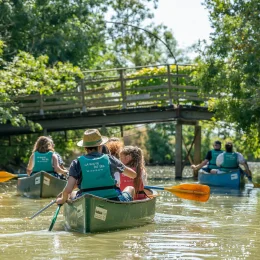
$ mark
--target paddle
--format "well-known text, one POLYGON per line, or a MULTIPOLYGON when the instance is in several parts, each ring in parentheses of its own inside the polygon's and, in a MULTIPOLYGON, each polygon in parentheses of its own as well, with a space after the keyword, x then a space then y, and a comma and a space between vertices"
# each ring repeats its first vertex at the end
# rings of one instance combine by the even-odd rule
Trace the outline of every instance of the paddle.
POLYGON ((49 231, 51 231, 56 221, 58 215, 61 207, 63 205, 58 205, 58 206, 53 217, 51 224, 48 230, 49 231))
POLYGON ((26 174, 14 174, 4 171, 0 171, 0 182, 5 182, 11 179, 16 178, 28 177, 28 175, 26 174))
POLYGON ((151 189, 163 190, 168 191, 177 196, 178 197, 185 199, 198 201, 202 202, 206 202, 209 198, 210 194, 210 187, 206 185, 196 184, 184 184, 186 183, 178 185, 169 187, 145 186, 144 188, 151 189))
POLYGON ((32 216, 31 217, 27 217, 24 219, 30 219, 30 220, 34 218, 44 211, 55 203, 56 203, 56 200, 51 201, 48 205, 47 205, 43 208, 37 212, 32 216))
POLYGON ((260 184, 258 183, 254 183, 252 180, 252 174, 251 170, 250 170, 248 165, 246 161, 246 163, 247 167, 250 174, 251 178, 249 176, 246 172, 246 171, 240 168, 240 170, 248 179, 249 183, 253 184, 253 187, 256 188, 260 188, 260 184))
MULTIPOLYGON (((47 209, 55 203, 56 203, 56 199, 54 200, 53 200, 47 205, 43 208, 41 209, 32 216, 31 217, 27 217, 24 219, 30 219, 30 220, 34 218, 47 209)), ((58 194, 56 198, 60 197, 62 193, 62 192, 58 194)))

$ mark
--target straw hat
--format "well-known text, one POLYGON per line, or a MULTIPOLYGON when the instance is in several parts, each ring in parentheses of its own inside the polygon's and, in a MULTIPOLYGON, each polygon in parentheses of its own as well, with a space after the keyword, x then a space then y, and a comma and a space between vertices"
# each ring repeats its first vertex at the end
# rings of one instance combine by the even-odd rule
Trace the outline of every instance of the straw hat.
POLYGON ((104 144, 108 141, 108 137, 102 136, 101 136, 100 132, 96 129, 89 129, 84 132, 83 139, 77 143, 77 146, 84 147, 94 147, 99 146, 104 144))

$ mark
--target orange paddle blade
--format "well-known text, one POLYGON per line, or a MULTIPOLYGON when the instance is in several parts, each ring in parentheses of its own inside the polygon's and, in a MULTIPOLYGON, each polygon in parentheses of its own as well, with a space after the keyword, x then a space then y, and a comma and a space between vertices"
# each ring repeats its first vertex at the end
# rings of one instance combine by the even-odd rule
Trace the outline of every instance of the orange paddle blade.
POLYGON ((210 194, 210 187, 206 185, 199 184, 195 184, 186 183, 182 184, 170 187, 164 187, 165 190, 172 192, 187 193, 201 195, 205 195, 210 194))
POLYGON ((164 187, 165 190, 169 191, 178 197, 185 199, 198 201, 203 202, 209 201, 208 200, 210 196, 210 187, 206 185, 196 184, 184 184, 186 183, 175 186, 169 187, 164 187))
POLYGON ((187 183, 189 184, 182 184, 175 186, 167 187, 149 186, 145 186, 146 189, 152 189, 163 190, 168 191, 180 198, 191 200, 199 201, 201 202, 205 202, 209 199, 210 195, 210 187, 206 185, 196 184, 191 184, 187 183))
POLYGON ((210 196, 210 193, 202 195, 202 194, 186 193, 181 192, 177 192, 171 191, 171 193, 180 198, 188 200, 192 200, 202 202, 207 202, 210 196))

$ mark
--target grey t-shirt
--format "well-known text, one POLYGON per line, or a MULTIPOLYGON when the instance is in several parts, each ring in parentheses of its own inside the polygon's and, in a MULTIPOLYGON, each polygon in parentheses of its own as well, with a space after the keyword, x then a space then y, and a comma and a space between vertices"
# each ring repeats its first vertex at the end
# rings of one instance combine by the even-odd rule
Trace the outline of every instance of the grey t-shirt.
MULTIPOLYGON (((107 154, 108 158, 109 156, 110 167, 110 171, 113 178, 115 178, 114 175, 117 172, 121 173, 120 174, 124 171, 126 166, 119 160, 115 157, 107 154)), ((82 177, 82 173, 79 161, 80 160, 77 159, 73 160, 70 166, 69 172, 69 176, 71 176, 77 180, 78 184, 78 186, 81 182, 82 177)), ((97 158, 103 156, 103 153, 93 152, 92 153, 85 155, 83 155, 87 158, 97 158)))

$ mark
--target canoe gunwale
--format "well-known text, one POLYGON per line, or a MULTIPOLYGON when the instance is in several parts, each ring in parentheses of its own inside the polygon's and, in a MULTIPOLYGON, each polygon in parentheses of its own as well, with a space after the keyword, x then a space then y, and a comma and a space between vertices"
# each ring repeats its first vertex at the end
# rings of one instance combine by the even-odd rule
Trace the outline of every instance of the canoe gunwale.
MULTIPOLYGON (((155 200, 156 197, 143 199, 144 200, 134 200, 129 202, 121 201, 110 200, 106 198, 99 197, 91 194, 85 194, 81 196, 72 200, 68 201, 67 200, 67 204, 71 205, 75 202, 81 200, 85 198, 93 198, 97 200, 114 204, 131 204, 144 203, 148 201, 155 200)), ((156 195, 158 193, 155 191, 149 190, 154 194, 152 195, 156 195)))

